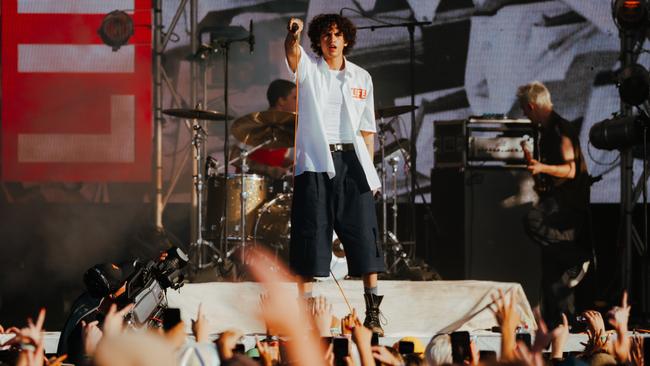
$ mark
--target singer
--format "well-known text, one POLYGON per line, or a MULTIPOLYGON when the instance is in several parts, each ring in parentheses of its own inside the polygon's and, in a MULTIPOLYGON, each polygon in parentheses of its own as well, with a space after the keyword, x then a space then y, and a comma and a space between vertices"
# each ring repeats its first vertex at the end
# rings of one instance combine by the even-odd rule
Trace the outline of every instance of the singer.
POLYGON ((356 27, 350 20, 337 14, 321 14, 311 20, 307 34, 316 57, 309 55, 299 44, 304 22, 295 18, 290 19, 285 44, 286 62, 298 86, 298 120, 295 149, 295 174, 291 221, 290 266, 300 277, 298 285, 300 294, 308 299, 312 298, 314 277, 328 277, 332 251, 332 235, 335 230, 345 249, 349 275, 363 278, 366 309, 365 326, 383 336, 379 307, 383 298, 378 294, 377 273, 385 271, 384 257, 379 241, 373 194, 380 188, 380 181, 373 165, 375 123, 372 79, 369 73, 344 57, 355 45, 356 27))

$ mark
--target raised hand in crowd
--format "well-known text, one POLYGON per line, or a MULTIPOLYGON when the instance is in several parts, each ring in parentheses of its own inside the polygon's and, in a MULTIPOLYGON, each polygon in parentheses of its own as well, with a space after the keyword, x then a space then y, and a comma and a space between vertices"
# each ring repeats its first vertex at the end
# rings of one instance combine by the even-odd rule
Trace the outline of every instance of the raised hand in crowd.
POLYGON ((99 328, 97 320, 87 323, 83 320, 81 321, 82 331, 82 342, 84 349, 84 354, 89 357, 92 357, 95 353, 97 346, 101 339, 103 335, 103 331, 99 328))
POLYGON ((517 311, 514 296, 511 291, 506 295, 500 288, 498 297, 492 295, 493 304, 495 305, 495 309, 492 310, 501 329, 501 334, 502 338, 501 345, 501 360, 506 361, 511 361, 515 360, 516 338, 516 329, 521 323, 520 317, 517 311))
POLYGON ((610 344, 609 339, 610 335, 606 331, 604 322, 600 312, 593 310, 587 310, 582 314, 586 320, 588 340, 587 343, 581 343, 585 348, 583 354, 588 357, 599 352, 609 352, 610 344))
POLYGON ((217 346, 218 353, 221 360, 224 361, 231 359, 234 355, 234 350, 238 342, 243 334, 240 330, 231 329, 223 332, 215 342, 217 346))
POLYGON ((552 358, 562 358, 565 345, 569 335, 569 331, 568 318, 562 313, 562 318, 563 322, 554 329, 549 331, 548 327, 542 317, 538 306, 534 311, 535 316, 538 327, 535 333, 535 340, 532 346, 531 351, 534 353, 541 353, 551 345, 552 349, 552 358))
POLYGON ((135 304, 130 304, 118 311, 116 304, 112 304, 109 309, 104 320, 103 327, 103 333, 104 337, 109 337, 118 336, 123 333, 124 329, 124 318, 133 308, 135 304))
POLYGON ((319 296, 314 299, 311 310, 311 314, 313 318, 317 328, 318 332, 321 337, 331 336, 332 312, 332 305, 328 303, 327 299, 323 296, 319 296))
POLYGON ((202 308, 202 304, 199 304, 197 314, 197 318, 192 320, 192 331, 197 343, 209 342, 209 336, 208 321, 203 313, 202 308))
POLYGON ((341 319, 341 333, 344 335, 351 335, 353 328, 357 325, 355 325, 358 320, 358 318, 356 313, 356 309, 352 309, 352 312, 341 319))
POLYGON ((360 358, 362 366, 374 366, 375 364, 374 358, 371 346, 372 331, 364 326, 363 325, 356 315, 356 311, 353 311, 351 322, 353 327, 352 330, 352 338, 357 348, 360 358))
POLYGON ((51 366, 62 366, 63 362, 68 358, 67 354, 63 354, 65 355, 57 356, 52 356, 50 359, 46 360, 46 365, 51 366))
POLYGON ((27 326, 19 330, 16 327, 9 330, 17 335, 2 346, 12 345, 10 346, 17 346, 20 348, 20 352, 16 366, 42 366, 46 362, 43 343, 44 339, 43 326, 46 312, 45 309, 40 309, 36 323, 29 317, 27 321, 27 326))
POLYGON ((605 325, 601 313, 597 311, 593 310, 587 310, 582 314, 586 320, 587 326, 587 333, 592 336, 599 335, 605 335, 605 325))
POLYGON ((551 350, 551 357, 554 359, 562 359, 566 343, 569 337, 569 327, 568 320, 565 314, 562 314, 563 323, 559 325, 552 331, 551 350))
POLYGON ((125 332, 118 336, 104 337, 98 346, 92 364, 94 366, 138 365, 141 366, 169 366, 178 365, 178 361, 173 349, 165 339, 158 334, 151 332, 125 332))
POLYGON ((295 281, 295 275, 291 274, 284 264, 275 259, 273 255, 260 248, 247 250, 247 263, 249 272, 262 286, 268 295, 262 309, 262 317, 267 325, 292 338, 303 340, 299 346, 296 342, 288 342, 287 353, 294 365, 325 365, 325 360, 322 352, 320 339, 310 329, 316 328, 312 319, 307 316, 307 311, 298 311, 299 308, 306 309, 303 299, 297 299, 301 306, 291 305, 286 300, 290 298, 295 298, 295 294, 282 285, 286 283, 295 281))
POLYGON ((513 361, 517 361, 518 364, 523 364, 529 366, 546 366, 543 358, 541 352, 535 352, 528 347, 525 343, 520 341, 521 342, 517 342, 513 361))
POLYGON ((465 361, 465 365, 474 366, 478 366, 480 362, 480 351, 477 345, 474 340, 470 340, 470 353, 471 357, 469 361, 465 361))
POLYGON ((377 345, 378 346, 372 346, 372 353, 375 360, 379 361, 382 365, 391 366, 400 366, 404 365, 404 361, 399 354, 395 354, 386 347, 377 345))
POLYGON ((626 290, 622 297, 621 306, 617 306, 609 311, 609 322, 613 327, 616 333, 616 340, 613 345, 613 352, 618 361, 622 363, 628 362, 630 357, 630 339, 627 334, 628 328, 628 322, 630 311, 630 307, 628 304, 628 296, 626 290))
POLYGON ((644 366, 644 338, 640 336, 633 336, 631 342, 630 359, 630 363, 635 366, 644 366))
POLYGON ((185 329, 185 323, 181 320, 175 325, 169 329, 166 330, 160 329, 161 333, 164 337, 167 343, 175 350, 180 350, 186 343, 187 339, 187 335, 185 329))
POLYGON ((260 356, 260 360, 263 366, 274 366, 279 364, 279 342, 275 340, 269 341, 260 341, 256 335, 256 346, 259 352, 260 356))

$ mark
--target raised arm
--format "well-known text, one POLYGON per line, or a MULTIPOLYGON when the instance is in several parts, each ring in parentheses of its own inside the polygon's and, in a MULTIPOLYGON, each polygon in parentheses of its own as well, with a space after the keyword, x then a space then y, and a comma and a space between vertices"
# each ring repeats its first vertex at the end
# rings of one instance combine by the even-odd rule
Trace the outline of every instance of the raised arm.
POLYGON ((303 24, 302 20, 295 18, 290 18, 288 25, 288 32, 285 41, 285 52, 288 64, 291 70, 295 73, 297 69, 300 58, 301 57, 299 44, 300 40, 300 35, 303 29, 303 24))

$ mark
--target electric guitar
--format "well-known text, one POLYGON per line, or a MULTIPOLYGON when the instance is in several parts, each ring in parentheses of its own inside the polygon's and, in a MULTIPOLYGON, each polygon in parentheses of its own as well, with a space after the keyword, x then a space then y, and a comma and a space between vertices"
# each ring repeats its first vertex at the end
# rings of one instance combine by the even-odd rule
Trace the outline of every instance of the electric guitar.
MULTIPOLYGON (((536 174, 538 175, 533 175, 534 185, 533 189, 539 194, 541 194, 549 192, 551 186, 549 180, 547 176, 543 174, 536 174)), ((531 163, 533 159, 532 153, 528 149, 526 145, 526 140, 522 140, 520 143, 524 156, 524 157, 528 164, 532 164, 531 163)))

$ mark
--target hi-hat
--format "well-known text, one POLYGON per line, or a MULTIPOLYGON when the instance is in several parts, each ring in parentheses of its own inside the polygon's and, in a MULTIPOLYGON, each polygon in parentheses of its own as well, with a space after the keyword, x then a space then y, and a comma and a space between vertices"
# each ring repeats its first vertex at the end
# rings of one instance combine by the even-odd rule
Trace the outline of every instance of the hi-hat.
POLYGON ((296 113, 270 110, 251 113, 235 120, 232 126, 232 134, 241 142, 245 144, 255 146, 261 144, 270 139, 274 140, 265 146, 265 148, 274 148, 293 147, 294 143, 295 127, 295 121, 296 113))
MULTIPOLYGON (((225 114, 215 111, 211 110, 193 109, 180 108, 176 109, 166 109, 161 112, 164 114, 169 115, 175 117, 187 119, 192 119, 214 121, 225 121, 225 114)), ((229 119, 232 119, 233 117, 229 115, 229 119)))
POLYGON ((409 105, 405 105, 401 106, 396 106, 381 108, 375 110, 375 118, 379 119, 380 118, 385 118, 392 117, 403 114, 409 112, 418 108, 417 106, 409 105))

